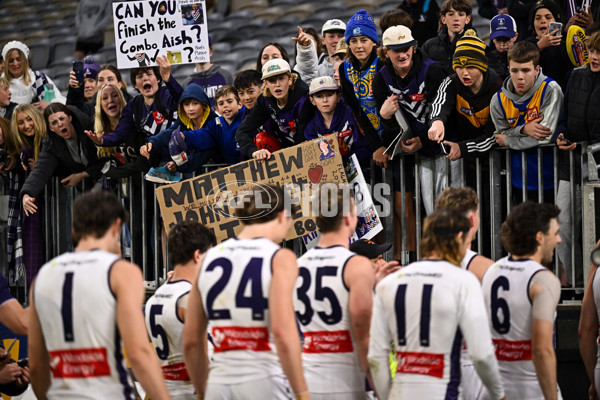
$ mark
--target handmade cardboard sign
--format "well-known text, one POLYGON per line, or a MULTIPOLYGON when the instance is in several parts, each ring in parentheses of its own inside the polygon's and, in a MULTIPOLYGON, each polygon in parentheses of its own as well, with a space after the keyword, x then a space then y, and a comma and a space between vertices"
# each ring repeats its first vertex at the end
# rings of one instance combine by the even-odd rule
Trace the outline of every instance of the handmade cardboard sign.
POLYGON ((340 153, 336 135, 332 134, 312 141, 308 141, 273 153, 269 159, 263 162, 249 160, 187 180, 157 188, 156 192, 165 228, 168 232, 177 223, 186 220, 198 221, 213 231, 218 242, 234 236, 242 229, 242 223, 234 214, 234 207, 240 204, 242 196, 247 192, 265 185, 273 185, 282 186, 288 191, 293 208, 293 226, 285 239, 289 240, 317 230, 315 219, 311 214, 311 196, 318 185, 326 182, 336 184, 347 183, 346 174, 340 153))
POLYGON ((146 1, 137 1, 117 2, 113 3, 113 12, 116 52, 118 68, 131 68, 157 65, 156 58, 160 55, 166 55, 172 64, 179 64, 203 62, 209 61, 209 43, 204 0, 150 0, 146 1))

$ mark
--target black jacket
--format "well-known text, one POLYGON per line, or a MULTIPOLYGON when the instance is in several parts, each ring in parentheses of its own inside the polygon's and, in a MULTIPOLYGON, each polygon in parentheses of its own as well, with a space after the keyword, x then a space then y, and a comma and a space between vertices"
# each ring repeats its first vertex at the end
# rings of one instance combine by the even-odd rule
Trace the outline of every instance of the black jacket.
POLYGON ((529 24, 529 15, 530 11, 533 6, 538 0, 507 0, 507 4, 508 14, 512 16, 515 20, 517 26, 517 30, 519 35, 516 41, 520 41, 524 40, 530 36, 531 32, 529 24))
MULTIPOLYGON (((422 50, 426 53, 428 57, 442 64, 447 76, 451 75, 454 72, 452 66, 452 60, 456 47, 457 41, 464 35, 456 35, 453 41, 450 42, 447 29, 445 26, 438 36, 430 39, 423 45, 422 50)), ((468 24, 464 29, 463 34, 467 29, 471 29, 468 24)))
POLYGON ((9 105, 4 108, 5 112, 3 118, 4 118, 10 121, 12 117, 12 114, 14 110, 18 104, 13 102, 10 102, 9 105))
POLYGON ((20 195, 21 199, 25 193, 35 198, 43 191, 44 187, 52 176, 56 176, 63 178, 75 173, 86 171, 90 175, 90 179, 93 183, 100 178, 102 174, 101 170, 106 160, 97 158, 97 149, 93 142, 88 138, 84 130, 93 130, 93 120, 83 112, 72 106, 69 106, 73 116, 72 124, 73 123, 79 143, 80 152, 84 154, 88 161, 87 167, 77 162, 71 157, 67 144, 64 139, 60 137, 52 131, 48 130, 48 135, 42 142, 42 147, 36 164, 30 175, 27 178, 21 190, 20 195))
POLYGON ((437 2, 433 0, 429 1, 429 6, 427 11, 425 12, 424 8, 425 0, 419 0, 415 3, 405 0, 397 7, 407 12, 413 21, 411 28, 411 32, 414 39, 418 41, 419 46, 421 46, 429 39, 437 36, 438 24, 440 10, 437 2))
MULTIPOLYGON (((384 145, 377 131, 368 118, 355 94, 353 85, 346 77, 344 67, 344 63, 339 64, 339 74, 342 90, 342 96, 346 104, 351 108, 352 112, 364 134, 367 143, 371 150, 375 151, 384 145)), ((374 48, 367 62, 362 69, 358 62, 354 64, 354 68, 358 71, 362 71, 366 68, 370 67, 377 55, 377 50, 374 48)), ((383 61, 378 60, 376 67, 376 72, 378 72, 384 65, 383 61)))
POLYGON ((490 51, 486 53, 488 60, 488 68, 495 71, 498 76, 504 80, 509 76, 507 52, 501 52, 496 49, 490 51))
MULTIPOLYGON (((600 72, 592 72, 588 66, 572 69, 565 94, 561 116, 556 129, 556 134, 563 133, 566 138, 573 142, 587 141, 591 144, 600 142, 600 103, 596 100, 600 98, 600 72)), ((559 180, 570 180, 569 152, 560 151, 559 180)), ((581 146, 578 145, 575 150, 575 165, 580 165, 580 154, 581 146)), ((578 182, 580 170, 576 167, 575 175, 578 182)))

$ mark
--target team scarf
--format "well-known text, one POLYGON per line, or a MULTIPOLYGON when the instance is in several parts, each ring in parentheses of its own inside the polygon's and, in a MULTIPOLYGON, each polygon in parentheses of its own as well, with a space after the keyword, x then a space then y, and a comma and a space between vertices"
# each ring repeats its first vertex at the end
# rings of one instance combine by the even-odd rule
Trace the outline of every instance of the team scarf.
POLYGON ((346 59, 344 62, 344 69, 346 78, 352 83, 355 95, 371 123, 381 137, 383 128, 378 115, 376 104, 372 90, 372 83, 377 71, 377 64, 380 57, 376 57, 368 68, 362 71, 357 71, 350 60, 346 59))

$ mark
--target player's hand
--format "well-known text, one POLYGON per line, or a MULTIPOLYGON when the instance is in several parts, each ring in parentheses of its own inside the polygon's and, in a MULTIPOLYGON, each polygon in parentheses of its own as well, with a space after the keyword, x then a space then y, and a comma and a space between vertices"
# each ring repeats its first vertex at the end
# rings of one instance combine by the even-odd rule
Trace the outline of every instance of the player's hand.
POLYGON ((496 142, 499 146, 506 146, 506 134, 495 134, 496 142))
POLYGON ((175 172, 177 167, 175 163, 172 161, 171 161, 166 164, 165 165, 169 171, 170 172, 175 172))
POLYGON ((162 55, 164 56, 158 56, 156 60, 157 63, 159 67, 160 73, 161 76, 164 82, 168 82, 170 78, 171 64, 166 55, 162 55))
POLYGON ((389 156, 385 154, 383 154, 386 149, 384 146, 382 146, 376 150, 373 154, 372 158, 376 165, 382 168, 387 168, 388 164, 389 156))
POLYGON ((85 130, 84 133, 93 141, 95 145, 100 146, 102 146, 103 142, 103 137, 105 133, 104 132, 100 133, 98 133, 94 131, 85 130))
POLYGON ((564 138, 564 134, 560 133, 557 138, 556 143, 560 150, 569 151, 573 151, 576 147, 577 143, 574 143, 568 144, 567 140, 564 138))
POLYGON ((382 261, 377 263, 375 270, 375 287, 377 283, 388 275, 402 268, 399 262, 395 260, 388 262, 382 261))
POLYGON ((399 109, 398 99, 399 95, 391 94, 385 101, 382 106, 380 110, 380 115, 382 118, 387 120, 392 118, 397 110, 399 109))
POLYGON ((152 143, 148 143, 140 147, 140 154, 149 160, 150 156, 149 152, 150 153, 152 149, 152 143))
POLYGON ((82 173, 74 173, 76 174, 72 174, 65 178, 60 181, 66 189, 67 188, 73 187, 75 186, 84 178, 84 174, 82 173))
POLYGON ((455 161, 461 158, 461 153, 460 146, 456 143, 448 141, 444 141, 443 143, 449 146, 450 146, 450 150, 447 156, 445 157, 452 161, 455 161))
POLYGON ((16 381, 21 375, 21 369, 17 363, 12 363, 4 365, 0 372, 0 384, 6 384, 16 381))
POLYGON ((28 366, 21 368, 21 374, 17 379, 16 384, 17 382, 17 386, 22 387, 26 386, 30 383, 29 370, 28 366))
POLYGON ((76 75, 74 71, 70 71, 69 78, 69 86, 73 88, 77 88, 81 86, 81 85, 77 79, 76 80, 76 75))
POLYGON ((412 138, 405 141, 401 142, 401 147, 405 152, 409 153, 413 153, 421 149, 422 147, 422 143, 420 137, 416 137, 412 138))
POLYGON ((445 134, 445 130, 444 123, 440 120, 435 120, 428 131, 428 136, 430 140, 435 141, 439 143, 440 142, 444 139, 445 134))
POLYGON ((22 201, 23 209, 25 212, 26 216, 32 215, 36 213, 37 211, 37 207, 35 204, 35 198, 30 197, 28 194, 25 194, 22 201))
POLYGON ((265 149, 261 149, 252 153, 252 157, 260 162, 261 162, 266 159, 268 159, 270 158, 272 153, 269 150, 265 149))
POLYGON ((537 140, 542 140, 546 138, 553 133, 549 128, 540 124, 544 117, 542 116, 524 125, 521 131, 521 133, 532 137, 537 140))
POLYGON ((298 31, 298 35, 299 36, 290 38, 295 41, 302 46, 306 47, 310 46, 312 42, 311 37, 308 33, 304 32, 301 27, 297 26, 298 31))

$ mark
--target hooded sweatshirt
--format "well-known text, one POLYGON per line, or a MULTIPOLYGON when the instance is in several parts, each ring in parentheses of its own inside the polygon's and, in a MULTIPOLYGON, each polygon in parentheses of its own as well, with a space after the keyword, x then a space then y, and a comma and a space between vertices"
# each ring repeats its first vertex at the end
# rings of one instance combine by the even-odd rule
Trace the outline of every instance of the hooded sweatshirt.
POLYGON ((336 107, 330 127, 326 129, 323 116, 320 111, 316 108, 314 116, 308 123, 304 132, 307 140, 317 139, 316 138, 335 133, 338 137, 341 154, 345 162, 352 154, 356 154, 359 161, 369 159, 372 153, 367 144, 364 136, 352 113, 351 109, 347 106, 341 97, 336 107))
POLYGON ((243 154, 251 159, 253 153, 258 150, 254 142, 254 138, 259 128, 269 121, 274 134, 280 141, 284 148, 296 145, 304 141, 304 127, 307 122, 307 112, 311 110, 304 106, 308 98, 308 88, 307 84, 298 78, 293 88, 290 87, 287 104, 282 108, 278 107, 277 100, 272 96, 267 97, 261 94, 258 98, 255 107, 245 116, 236 133, 236 138, 243 154))
POLYGON ((215 94, 219 88, 225 85, 231 85, 233 82, 233 76, 231 73, 220 66, 212 64, 208 70, 200 72, 195 72, 183 82, 185 87, 192 83, 200 85, 208 97, 210 103, 210 107, 214 109, 216 105, 215 94))
MULTIPOLYGON (((541 141, 521 133, 524 125, 542 116, 544 117, 540 124, 547 127, 554 133, 557 125, 563 101, 563 95, 559 85, 553 80, 545 76, 540 68, 540 70, 534 84, 530 90, 523 96, 517 95, 510 77, 505 80, 502 87, 491 100, 490 113, 495 126, 495 133, 506 134, 506 146, 515 150, 526 150, 551 141, 552 135, 541 141)), ((527 151, 527 177, 528 189, 533 190, 538 189, 537 178, 537 150, 527 151)), ((543 155, 543 174, 544 190, 553 187, 553 164, 552 153, 543 155)), ((512 166, 513 170, 512 177, 513 185, 522 188, 521 163, 521 154, 514 152, 512 156, 512 166)))
MULTIPOLYGON (((170 160, 169 146, 169 142, 172 133, 178 126, 182 132, 188 130, 199 129, 205 127, 208 122, 216 118, 216 114, 208 107, 209 101, 208 97, 200 85, 192 83, 184 90, 179 100, 178 107, 178 118, 177 122, 167 129, 148 139, 149 143, 152 143, 152 150, 151 154, 160 155, 162 160, 170 160), (206 105, 200 126, 195 126, 192 121, 187 115, 184 110, 183 103, 187 99, 195 99, 206 105)), ((190 162, 182 165, 184 166, 193 164, 194 152, 188 154, 190 162)), ((184 171, 180 166, 177 170, 184 171)), ((153 156, 153 160, 157 159, 153 156)))

